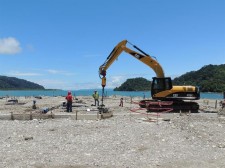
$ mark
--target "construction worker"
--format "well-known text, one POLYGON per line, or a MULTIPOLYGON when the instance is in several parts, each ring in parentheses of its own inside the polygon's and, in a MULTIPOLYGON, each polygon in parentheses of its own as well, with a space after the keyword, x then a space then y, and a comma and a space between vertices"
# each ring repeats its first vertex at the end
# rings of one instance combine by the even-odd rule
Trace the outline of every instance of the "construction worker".
POLYGON ((69 90, 67 97, 66 95, 67 105, 67 112, 72 112, 72 102, 73 98, 71 93, 69 90))
POLYGON ((94 91, 93 95, 91 96, 93 97, 95 102, 95 107, 96 105, 96 101, 98 106, 99 106, 99 95, 97 91, 94 91))
POLYGON ((123 98, 121 98, 120 101, 120 105, 119 106, 123 107, 123 98))

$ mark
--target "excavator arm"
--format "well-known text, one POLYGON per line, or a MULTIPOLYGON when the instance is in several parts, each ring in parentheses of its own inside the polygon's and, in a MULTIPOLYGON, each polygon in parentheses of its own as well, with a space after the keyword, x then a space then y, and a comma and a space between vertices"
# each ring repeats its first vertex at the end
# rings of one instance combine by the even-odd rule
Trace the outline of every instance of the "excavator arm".
POLYGON ((111 65, 119 56, 123 51, 131 55, 135 58, 142 62, 148 66, 152 69, 153 69, 156 74, 157 77, 160 78, 164 78, 164 72, 160 64, 154 59, 149 55, 144 52, 140 49, 134 45, 133 45, 126 40, 124 40, 117 44, 117 45, 112 51, 105 61, 99 68, 99 74, 101 79, 102 77, 102 86, 104 87, 106 84, 106 80, 105 75, 106 77, 106 71, 111 65), (126 46, 127 43, 131 44, 134 48, 138 50, 139 52, 132 50, 126 46))

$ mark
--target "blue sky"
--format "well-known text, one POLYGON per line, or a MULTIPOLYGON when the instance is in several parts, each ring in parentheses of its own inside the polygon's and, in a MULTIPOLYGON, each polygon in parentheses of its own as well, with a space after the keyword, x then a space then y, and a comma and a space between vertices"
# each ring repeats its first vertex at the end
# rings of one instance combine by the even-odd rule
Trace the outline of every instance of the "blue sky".
MULTIPOLYGON (((0 75, 11 76, 31 81, 42 85, 46 88, 69 89, 75 90, 79 89, 100 88, 101 84, 98 74, 98 68, 104 61, 114 47, 121 41, 126 39, 137 46, 150 55, 155 56, 163 68, 166 76, 176 77, 187 72, 198 70, 205 65, 212 64, 217 65, 225 63, 225 0, 107 0, 7 0, 0 0, 0 75)), ((128 78, 143 77, 151 80, 155 75, 154 71, 142 63, 123 52, 107 71, 107 88, 113 88, 118 86, 128 78)))

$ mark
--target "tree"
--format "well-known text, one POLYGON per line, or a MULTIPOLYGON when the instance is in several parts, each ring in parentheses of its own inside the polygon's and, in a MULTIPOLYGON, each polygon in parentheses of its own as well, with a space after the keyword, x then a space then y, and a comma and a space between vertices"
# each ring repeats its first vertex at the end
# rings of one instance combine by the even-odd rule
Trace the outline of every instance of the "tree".
POLYGON ((116 91, 140 91, 151 90, 151 81, 148 80, 144 78, 140 77, 136 78, 128 79, 119 87, 117 87, 113 90, 116 91))
POLYGON ((45 89, 44 87, 38 84, 31 82, 28 81, 23 79, 19 79, 14 77, 0 76, 0 89, 45 89))

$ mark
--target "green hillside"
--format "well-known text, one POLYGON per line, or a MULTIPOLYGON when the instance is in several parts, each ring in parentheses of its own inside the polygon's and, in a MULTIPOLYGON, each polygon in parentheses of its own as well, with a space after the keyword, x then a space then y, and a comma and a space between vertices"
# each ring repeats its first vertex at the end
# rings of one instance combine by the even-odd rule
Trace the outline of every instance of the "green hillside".
POLYGON ((150 90, 151 88, 151 82, 148 80, 144 78, 140 77, 139 78, 127 79, 126 82, 125 82, 119 87, 117 87, 113 90, 116 91, 141 91, 150 90))
POLYGON ((19 79, 15 77, 0 76, 0 88, 1 90, 14 89, 19 89, 17 90, 24 89, 45 89, 44 87, 35 83, 31 82, 28 81, 23 79, 19 79))
MULTIPOLYGON (((225 64, 221 64, 223 65, 207 65, 196 71, 187 72, 179 77, 173 79, 173 85, 188 85, 197 86, 200 88, 201 92, 224 92, 225 90, 225 64)), ((140 91, 151 90, 151 82, 146 79, 139 77, 140 78, 126 79, 128 80, 121 85, 121 86, 115 88, 114 90, 117 91, 140 91)))
POLYGON ((190 85, 199 86, 201 91, 204 92, 220 92, 225 91, 225 64, 220 64, 222 65, 208 65, 201 68, 200 70, 194 71, 189 72, 181 76, 174 79, 173 81, 173 85, 190 85))

